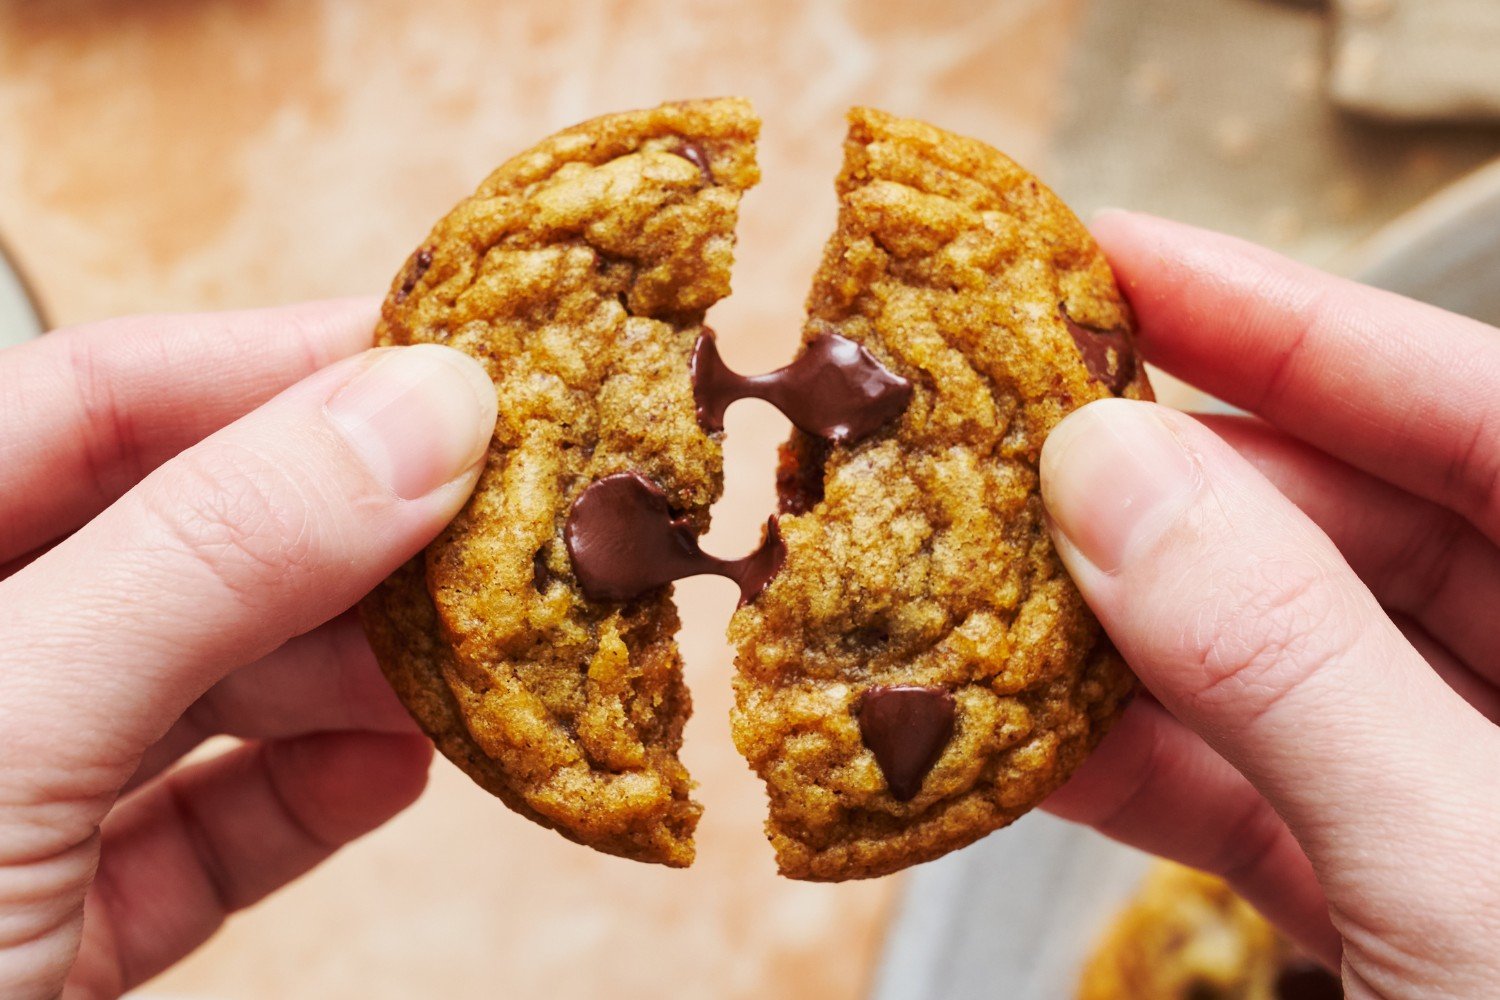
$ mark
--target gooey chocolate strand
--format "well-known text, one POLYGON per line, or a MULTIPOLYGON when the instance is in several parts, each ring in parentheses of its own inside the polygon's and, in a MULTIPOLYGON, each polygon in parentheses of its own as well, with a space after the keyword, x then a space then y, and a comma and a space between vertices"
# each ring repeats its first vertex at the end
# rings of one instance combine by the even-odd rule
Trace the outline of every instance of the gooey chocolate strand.
MULTIPOLYGON (((637 473, 627 472, 602 478, 588 486, 572 504, 563 534, 581 589, 590 600, 627 601, 674 580, 703 573, 726 576, 740 585, 742 606, 764 590, 786 557, 774 517, 761 547, 739 560, 725 560, 703 553, 685 520, 672 516, 668 499, 659 486, 637 473)), ((708 431, 722 430, 723 412, 733 400, 753 396, 772 402, 805 432, 838 443, 849 443, 867 436, 904 412, 912 394, 911 382, 889 371, 861 345, 835 334, 818 335, 792 364, 763 376, 744 377, 728 369, 720 359, 712 332, 705 329, 695 346, 690 363, 698 420, 708 431)))
POLYGON ((850 444, 865 438, 903 413, 913 395, 911 382, 885 368, 864 346, 832 332, 816 336, 791 364, 764 375, 744 376, 731 371, 721 359, 712 330, 705 329, 694 346, 690 366, 699 424, 711 432, 722 431, 724 412, 734 400, 757 397, 777 407, 798 429, 836 444, 850 444))
POLYGON ((764 541, 756 550, 741 559, 725 560, 703 552, 686 519, 673 517, 667 495, 659 486, 637 473, 627 472, 604 477, 589 485, 572 504, 564 531, 565 543, 581 588, 590 601, 628 601, 675 580, 706 573, 731 578, 740 588, 742 606, 764 590, 781 566, 786 553, 775 518, 770 519, 764 541))

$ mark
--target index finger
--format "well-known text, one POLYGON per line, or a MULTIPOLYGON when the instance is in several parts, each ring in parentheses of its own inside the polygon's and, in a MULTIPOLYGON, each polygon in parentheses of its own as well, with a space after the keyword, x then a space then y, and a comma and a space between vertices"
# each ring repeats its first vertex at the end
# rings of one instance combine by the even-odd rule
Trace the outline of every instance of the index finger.
POLYGON ((1240 240, 1143 215, 1109 211, 1096 218, 1093 228, 1138 316, 1142 351, 1151 362, 1228 402, 1254 412, 1288 432, 1380 478, 1453 509, 1496 541, 1500 536, 1500 331, 1472 320, 1312 269, 1240 240))

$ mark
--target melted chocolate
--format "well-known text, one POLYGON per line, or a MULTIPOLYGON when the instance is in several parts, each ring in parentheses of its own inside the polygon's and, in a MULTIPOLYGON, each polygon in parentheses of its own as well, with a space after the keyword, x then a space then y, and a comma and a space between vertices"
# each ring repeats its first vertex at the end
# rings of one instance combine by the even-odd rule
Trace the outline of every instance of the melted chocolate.
POLYGON ((418 251, 414 256, 410 267, 395 297, 397 303, 403 302, 414 288, 417 283, 430 267, 433 260, 431 251, 425 248, 418 251))
POLYGON ((786 552, 774 517, 769 521, 765 538, 757 549, 739 560, 725 560, 703 553, 686 519, 673 517, 666 493, 648 478, 632 472, 609 475, 590 484, 572 504, 564 530, 565 541, 577 579, 587 599, 602 601, 629 601, 677 579, 703 574, 721 575, 734 581, 741 589, 740 605, 748 604, 765 589, 782 565, 786 552))
POLYGON ((813 339, 790 365, 761 376, 741 376, 728 368, 719 355, 712 331, 705 329, 694 347, 690 367, 699 424, 712 433, 723 429, 723 413, 733 401, 744 398, 758 398, 773 404, 802 431, 838 444, 853 443, 869 435, 903 413, 913 395, 911 382, 887 369, 862 345, 836 334, 824 333, 813 339))
POLYGON ((825 483, 825 467, 831 445, 825 440, 804 435, 799 435, 783 443, 779 448, 776 486, 779 511, 784 514, 804 514, 813 509, 824 497, 825 483))
POLYGON ((694 164, 699 170, 706 184, 715 184, 715 179, 710 166, 708 157, 704 150, 696 144, 691 142, 685 142, 670 151, 694 164))
POLYGON ((1119 395, 1134 380, 1136 365, 1134 351, 1125 329, 1101 329, 1080 324, 1071 317, 1064 307, 1060 313, 1082 356, 1085 366, 1092 377, 1101 383, 1115 395, 1119 395))
POLYGON ((942 754, 954 732, 955 704, 951 693, 943 689, 906 685, 873 687, 866 692, 856 711, 863 741, 875 756, 893 797, 899 801, 910 801, 920 792, 923 781, 942 754))
POLYGON ((1278 1000, 1342 1000, 1344 994, 1340 980, 1325 968, 1308 959, 1301 959, 1288 964, 1278 975, 1275 987, 1275 994, 1278 1000))

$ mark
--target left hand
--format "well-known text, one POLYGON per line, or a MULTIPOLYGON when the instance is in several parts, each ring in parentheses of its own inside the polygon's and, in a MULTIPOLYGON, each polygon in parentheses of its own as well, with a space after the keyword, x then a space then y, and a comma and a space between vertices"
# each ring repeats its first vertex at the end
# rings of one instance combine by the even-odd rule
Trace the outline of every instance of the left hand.
POLYGON ((423 789, 431 751, 381 677, 356 622, 340 614, 437 534, 463 504, 477 478, 495 422, 495 390, 478 364, 456 351, 432 345, 368 352, 375 312, 369 303, 347 301, 252 313, 119 320, 58 333, 0 353, 0 899, 0 997, 112 997, 152 976, 206 940, 228 913, 258 900, 405 808, 423 789), (243 746, 175 770, 172 764, 207 737, 222 732, 241 738, 243 746))

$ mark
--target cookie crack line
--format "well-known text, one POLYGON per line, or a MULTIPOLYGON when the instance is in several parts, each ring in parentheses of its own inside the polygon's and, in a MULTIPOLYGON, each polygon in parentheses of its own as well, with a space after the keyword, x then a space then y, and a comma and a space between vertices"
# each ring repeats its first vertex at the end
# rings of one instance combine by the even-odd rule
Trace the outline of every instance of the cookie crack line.
MULTIPOLYGON (((739 585, 741 608, 763 592, 785 562, 786 551, 775 515, 769 519, 761 546, 742 558, 727 561, 703 552, 687 518, 673 516, 665 489, 637 471, 608 475, 589 484, 572 503, 564 529, 565 544, 584 596, 594 601, 627 602, 677 579, 704 574, 724 576, 739 585)), ((835 333, 820 334, 791 364, 761 376, 742 376, 729 369, 719 356, 713 332, 706 327, 697 340, 689 362, 698 422, 709 433, 723 432, 723 413, 734 400, 754 397, 772 403, 801 429, 837 445, 858 442, 899 417, 912 397, 910 381, 888 370, 864 347, 835 333)))
POLYGON ((693 348, 690 369, 698 421, 708 432, 722 432, 725 411, 732 402, 754 397, 772 404, 800 430, 836 445, 855 444, 901 416, 912 398, 913 383, 885 367, 862 345, 835 333, 821 333, 810 340, 792 364, 760 376, 737 375, 721 360, 714 332, 706 327, 693 348))

